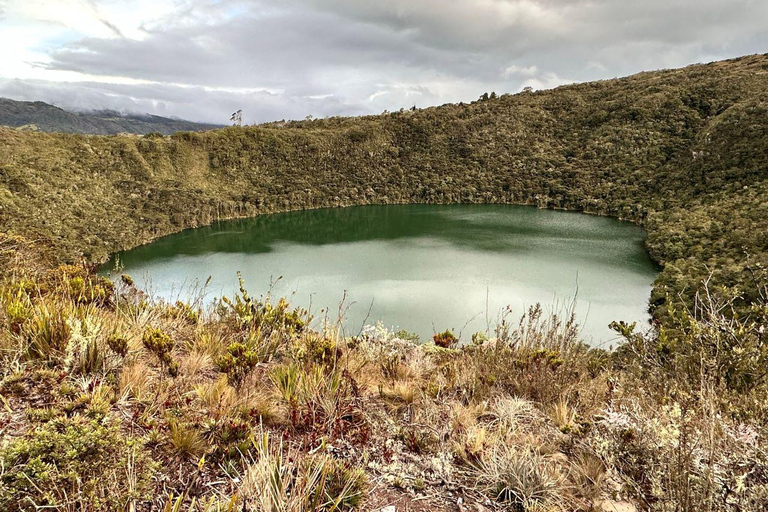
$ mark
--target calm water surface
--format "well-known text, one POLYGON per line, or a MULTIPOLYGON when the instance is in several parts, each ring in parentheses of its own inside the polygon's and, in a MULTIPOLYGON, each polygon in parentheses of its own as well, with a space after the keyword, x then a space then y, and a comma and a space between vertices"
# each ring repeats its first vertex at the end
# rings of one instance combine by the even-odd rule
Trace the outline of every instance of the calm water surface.
POLYGON ((489 330, 490 335, 502 308, 510 305, 516 318, 530 305, 538 302, 551 311, 576 298, 576 313, 585 339, 593 344, 611 344, 617 338, 607 325, 614 320, 637 321, 642 327, 648 323, 647 302, 658 269, 643 248, 644 232, 634 225, 608 218, 510 205, 387 205, 304 211, 270 215, 182 232, 118 255, 125 272, 156 297, 167 299, 187 298, 210 277, 205 298, 232 296, 237 287, 237 271, 241 271, 251 295, 265 294, 274 280, 273 296, 288 296, 293 304, 310 309, 316 318, 336 318, 345 292, 345 332, 357 335, 362 325, 380 321, 389 328, 408 329, 427 341, 435 331, 450 328, 467 340, 473 332, 489 330))

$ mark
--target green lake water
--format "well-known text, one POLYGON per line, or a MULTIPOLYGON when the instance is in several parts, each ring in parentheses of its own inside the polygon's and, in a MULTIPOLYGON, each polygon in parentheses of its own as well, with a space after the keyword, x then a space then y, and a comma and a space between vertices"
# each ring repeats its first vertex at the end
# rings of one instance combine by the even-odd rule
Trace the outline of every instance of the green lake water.
POLYGON ((509 205, 387 205, 301 211, 269 215, 185 231, 118 255, 124 271, 154 297, 170 300, 190 298, 209 279, 204 291, 208 302, 223 295, 231 297, 237 289, 237 271, 241 272, 251 296, 265 295, 272 285, 272 296, 287 296, 293 304, 311 309, 317 326, 323 317, 336 320, 343 299, 345 334, 356 335, 364 324, 380 322, 387 327, 415 332, 424 340, 448 327, 468 341, 473 332, 488 331, 491 336, 501 310, 509 306, 515 321, 531 304, 540 303, 549 311, 560 311, 576 297, 575 312, 586 342, 607 346, 618 340, 607 324, 614 320, 636 321, 641 328, 648 326, 647 302, 658 269, 643 248, 644 232, 632 224, 603 217, 509 205))

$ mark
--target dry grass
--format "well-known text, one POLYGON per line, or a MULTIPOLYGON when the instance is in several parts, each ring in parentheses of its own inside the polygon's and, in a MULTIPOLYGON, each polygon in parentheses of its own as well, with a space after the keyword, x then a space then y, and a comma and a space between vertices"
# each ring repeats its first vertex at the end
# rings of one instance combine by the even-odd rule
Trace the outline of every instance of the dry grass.
POLYGON ((602 459, 593 453, 585 451, 577 454, 572 460, 570 467, 570 478, 574 484, 573 490, 578 497, 583 498, 592 503, 598 501, 605 493, 608 475, 606 465, 602 459))
POLYGON ((551 406, 550 411, 550 417, 556 427, 562 431, 571 430, 575 427, 578 414, 575 408, 571 407, 567 401, 563 400, 558 402, 551 406))
POLYGON ((347 468, 327 456, 306 457, 294 450, 286 450, 282 444, 271 446, 269 434, 262 433, 256 439, 258 458, 250 463, 246 468, 238 494, 242 497, 244 508, 260 512, 303 512, 309 510, 327 512, 346 511, 358 508, 365 499, 366 479, 361 471, 347 468))
MULTIPOLYGON (((735 394, 707 372, 694 384, 678 380, 663 365, 648 340, 633 339, 630 347, 643 354, 630 365, 624 353, 612 367, 578 343, 568 322, 545 318, 533 308, 513 328, 501 326, 505 337, 447 350, 412 344, 379 327, 368 330, 360 339, 344 339, 336 331, 306 332, 285 305, 276 309, 253 302, 191 319, 186 307, 144 302, 131 289, 102 303, 76 301, 70 291, 26 294, 17 282, 11 294, 3 293, 2 370, 0 412, 23 443, 35 439, 37 427, 79 415, 96 422, 120 421, 123 434, 141 436, 132 442, 137 460, 150 456, 161 463, 154 505, 179 510, 228 510, 234 505, 259 510, 299 510, 306 506, 340 510, 359 506, 360 482, 362 472, 385 489, 406 488, 429 498, 442 495, 441 482, 470 489, 515 510, 585 510, 604 499, 620 495, 654 512, 674 507, 685 512, 697 510, 758 511, 765 503, 761 493, 768 488, 768 460, 761 435, 764 428, 764 387, 735 394), (235 382, 215 361, 227 353, 253 361, 235 382), (151 352, 142 339, 150 326, 173 350, 151 352), (8 310, 21 303, 20 324, 13 327, 8 310), (125 340, 126 351, 110 349, 110 336, 125 340), (165 356, 178 363, 178 374, 170 376, 165 356), (249 319, 254 312, 271 325, 254 326, 249 319), (246 351, 231 350, 239 342, 246 351)), ((756 331, 710 320, 688 340, 730 331, 752 343, 756 331)), ((147 486, 129 456, 125 465, 127 487, 147 486)), ((137 512, 143 512, 142 501, 130 498, 137 512)), ((100 489, 123 487, 112 480, 100 489)))
POLYGON ((498 501, 508 504, 514 509, 527 510, 566 510, 569 495, 566 485, 566 481, 561 468, 554 458, 542 455, 534 448, 496 444, 490 451, 486 451, 475 466, 474 473, 478 486, 498 501))
POLYGON ((150 393, 153 380, 153 375, 148 365, 142 359, 134 359, 132 362, 123 367, 120 373, 117 389, 122 401, 131 398, 140 402, 144 402, 150 399, 150 393))
POLYGON ((180 366, 181 374, 195 378, 201 375, 208 374, 214 370, 214 366, 209 353, 193 350, 180 358, 180 366))

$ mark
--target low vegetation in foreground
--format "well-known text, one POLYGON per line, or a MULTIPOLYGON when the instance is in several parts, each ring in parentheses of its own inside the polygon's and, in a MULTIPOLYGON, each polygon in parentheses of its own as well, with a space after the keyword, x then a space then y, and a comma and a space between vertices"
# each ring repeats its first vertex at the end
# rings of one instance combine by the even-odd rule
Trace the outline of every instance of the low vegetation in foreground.
POLYGON ((0 401, 0 510, 132 511, 326 511, 377 510, 393 504, 399 510, 497 510, 530 511, 602 510, 759 511, 768 508, 768 477, 765 326, 768 321, 765 285, 746 316, 734 316, 728 300, 700 293, 692 309, 671 311, 669 321, 654 333, 642 336, 626 325, 614 325, 626 341, 612 353, 582 345, 572 318, 546 315, 539 307, 509 312, 493 331, 458 341, 450 330, 421 345, 409 335, 371 326, 352 338, 341 336, 337 321, 312 319, 283 300, 253 297, 244 289, 204 311, 196 304, 150 301, 127 274, 108 281, 82 265, 58 265, 41 257, 39 247, 18 237, 2 237, 0 249, 4 271, 0 291, 0 401))

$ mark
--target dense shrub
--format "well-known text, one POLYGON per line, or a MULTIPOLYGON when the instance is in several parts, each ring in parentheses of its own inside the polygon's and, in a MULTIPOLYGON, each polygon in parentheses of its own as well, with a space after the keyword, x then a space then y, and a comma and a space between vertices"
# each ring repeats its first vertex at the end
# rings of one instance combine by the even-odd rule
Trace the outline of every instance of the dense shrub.
POLYGON ((121 434, 118 423, 99 421, 76 415, 71 418, 56 418, 22 437, 6 440, 0 449, 0 460, 4 469, 0 478, 0 508, 7 510, 36 511, 41 507, 52 508, 66 506, 70 508, 86 510, 101 509, 123 510, 128 503, 148 499, 152 478, 158 466, 149 461, 140 443, 121 434))
POLYGON ((171 352, 175 344, 168 334, 159 329, 148 326, 143 333, 142 340, 144 347, 156 356, 159 360, 162 366, 167 370, 170 375, 175 377, 178 372, 178 363, 172 359, 171 352))

